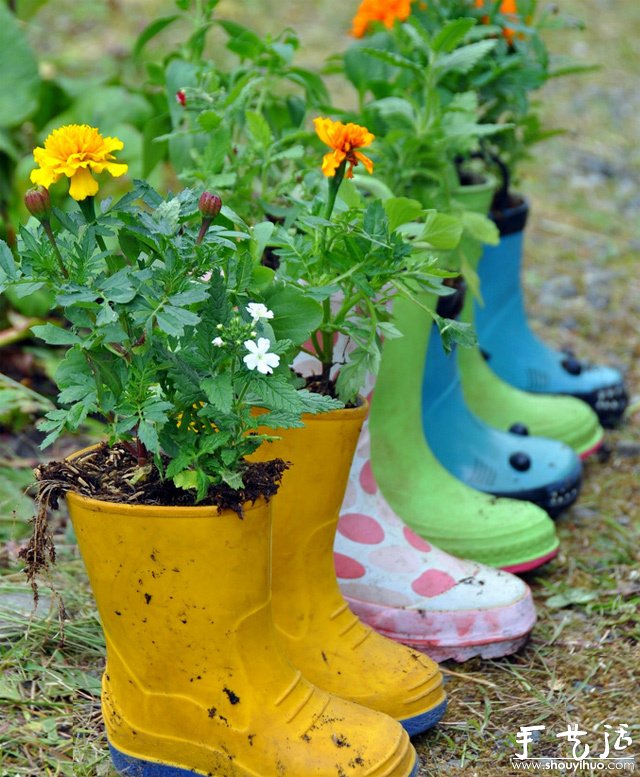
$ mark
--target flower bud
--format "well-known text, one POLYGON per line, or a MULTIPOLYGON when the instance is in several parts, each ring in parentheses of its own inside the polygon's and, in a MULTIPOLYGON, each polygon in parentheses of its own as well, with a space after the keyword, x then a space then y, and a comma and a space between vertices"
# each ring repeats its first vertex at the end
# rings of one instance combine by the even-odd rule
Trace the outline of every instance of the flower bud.
POLYGON ((222 205, 220 197, 205 190, 202 194, 199 200, 198 206, 201 216, 205 219, 212 220, 216 218, 220 212, 222 205))
POLYGON ((186 107, 186 102, 187 102, 185 90, 181 89, 177 91, 175 96, 177 101, 182 107, 186 107))
POLYGON ((51 203, 48 190, 42 186, 37 186, 29 189, 26 193, 24 199, 25 204, 29 212, 40 221, 49 221, 51 213, 51 203))

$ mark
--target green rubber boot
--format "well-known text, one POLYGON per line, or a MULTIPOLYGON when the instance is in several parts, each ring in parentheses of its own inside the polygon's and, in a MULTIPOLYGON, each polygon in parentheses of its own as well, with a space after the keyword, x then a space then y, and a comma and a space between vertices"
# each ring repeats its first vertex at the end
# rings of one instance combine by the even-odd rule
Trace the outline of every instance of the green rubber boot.
MULTIPOLYGON (((449 553, 515 572, 521 572, 536 568, 555 556, 559 545, 553 522, 541 508, 526 502, 492 497, 474 490, 452 476, 437 460, 427 445, 422 426, 422 382, 425 358, 432 325, 429 314, 418 305, 404 299, 397 299, 394 310, 394 320, 404 337, 385 341, 380 371, 373 396, 370 417, 372 467, 378 485, 393 510, 416 532, 449 553)), ((421 302, 430 308, 435 304, 431 295, 424 295, 421 302)))

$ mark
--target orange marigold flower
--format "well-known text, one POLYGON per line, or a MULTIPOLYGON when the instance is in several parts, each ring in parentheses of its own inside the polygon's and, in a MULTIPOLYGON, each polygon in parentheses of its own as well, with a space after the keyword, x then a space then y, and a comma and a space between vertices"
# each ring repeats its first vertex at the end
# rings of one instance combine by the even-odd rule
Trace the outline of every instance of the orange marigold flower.
POLYGON ((85 125, 66 125, 55 130, 48 136, 43 147, 36 147, 33 152, 34 158, 39 167, 31 172, 30 181, 47 189, 64 175, 70 179, 70 196, 78 201, 94 195, 98 192, 99 186, 91 172, 100 173, 106 170, 115 178, 127 173, 128 165, 116 163, 112 152, 123 149, 123 142, 114 137, 103 137, 96 128, 85 125))
MULTIPOLYGON (((502 0, 499 10, 501 14, 506 15, 517 16, 518 12, 517 5, 517 0, 502 0)), ((515 34, 513 29, 506 27, 503 30, 503 35, 509 43, 511 43, 515 34)), ((484 0, 475 0, 475 8, 484 8, 484 0)), ((482 19, 483 23, 489 23, 489 18, 485 16, 482 19)))
POLYGON ((362 0, 353 20, 351 34, 357 38, 363 37, 373 22, 378 21, 382 22, 387 29, 391 29, 396 21, 404 21, 409 17, 411 0, 362 0))
POLYGON ((373 161, 357 150, 370 145, 375 136, 362 126, 352 123, 345 124, 326 118, 317 117, 313 120, 318 137, 333 150, 323 156, 322 171, 326 177, 333 177, 339 167, 345 160, 349 165, 346 172, 346 178, 352 178, 352 168, 361 162, 369 174, 373 172, 373 161))

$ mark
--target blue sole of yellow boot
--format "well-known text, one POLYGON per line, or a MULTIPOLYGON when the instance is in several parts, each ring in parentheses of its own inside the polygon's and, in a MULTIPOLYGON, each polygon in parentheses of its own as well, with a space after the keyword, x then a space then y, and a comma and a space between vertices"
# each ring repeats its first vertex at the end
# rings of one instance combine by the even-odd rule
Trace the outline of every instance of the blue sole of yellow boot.
POLYGON ((447 708, 447 699, 440 704, 427 712, 414 717, 399 721, 410 736, 414 736, 425 732, 433 727, 443 718, 447 708))
POLYGON ((142 759, 126 755, 115 748, 111 745, 109 745, 112 762, 118 774, 128 777, 193 777, 195 772, 178 767, 160 763, 152 762, 142 759))
MULTIPOLYGON (((112 762, 117 772, 125 777, 194 777, 194 772, 191 770, 186 770, 179 767, 156 763, 126 755, 119 751, 111 745, 109 745, 112 762)), ((419 772, 420 762, 417 757, 415 764, 409 776, 407 777, 418 777, 419 772)))

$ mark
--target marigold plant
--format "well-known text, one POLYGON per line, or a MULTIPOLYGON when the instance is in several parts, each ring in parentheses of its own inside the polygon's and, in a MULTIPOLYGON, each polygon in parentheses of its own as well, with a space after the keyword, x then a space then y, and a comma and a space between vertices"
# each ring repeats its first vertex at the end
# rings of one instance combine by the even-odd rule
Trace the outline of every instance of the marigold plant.
POLYGON ((414 299, 425 288, 438 294, 447 293, 442 281, 453 274, 436 268, 432 239, 437 242, 443 221, 432 211, 427 213, 419 202, 391 195, 384 201, 360 193, 355 183, 362 183, 351 172, 359 162, 369 174, 373 171, 373 162, 358 150, 374 142, 374 135, 361 125, 353 123, 346 124, 319 116, 314 121, 318 137, 333 149, 316 169, 306 171, 287 207, 280 207, 281 223, 276 226, 269 241, 278 260, 278 276, 298 285, 312 299, 322 302, 322 316, 302 350, 320 363, 320 373, 309 380, 314 391, 337 395, 344 404, 355 403, 369 373, 376 373, 380 362, 382 339, 401 335, 393 325, 390 301, 396 294, 414 299), (405 239, 404 232, 412 221, 423 222, 412 233, 416 240, 405 239), (347 352, 337 345, 338 334, 351 344, 347 352), (319 166, 327 184, 322 187, 319 166))
POLYGON ((369 146, 375 138, 365 127, 352 123, 345 124, 326 118, 318 117, 314 119, 314 124, 318 137, 333 150, 323 156, 322 171, 326 177, 334 177, 336 172, 346 160, 347 166, 345 172, 346 178, 352 178, 354 168, 360 161, 369 174, 373 172, 373 161, 357 149, 369 146))
MULTIPOLYGON (((103 419, 109 444, 126 448, 137 460, 136 482, 142 486, 151 469, 200 501, 221 484, 240 491, 249 456, 267 436, 258 433, 254 408, 261 407, 260 427, 273 428, 301 425, 301 414, 339 407, 336 401, 300 390, 287 364, 322 316, 320 303, 307 300, 303 291, 263 273, 259 263, 265 243, 259 227, 251 229, 214 194, 186 190, 165 199, 144 182, 140 181, 116 203, 103 202, 96 215, 81 208, 67 212, 52 208, 46 188, 39 187, 24 198, 34 218, 19 234, 17 256, 0 240, 0 293, 10 287, 21 297, 43 287, 55 297, 57 316, 33 329, 33 333, 50 345, 67 347, 55 378, 60 391, 56 408, 47 413, 39 427, 48 434, 42 446, 52 443, 61 433, 77 430, 92 414, 103 419)), ((92 162, 100 169, 109 169, 109 150, 123 145, 83 126, 77 133, 64 128, 50 137, 46 153, 69 161, 54 170, 72 172, 75 163, 92 162)), ((43 171, 37 180, 52 181, 43 171)), ((126 165, 116 165, 113 172, 122 172, 126 165)))
POLYGON ((115 177, 120 177, 128 171, 128 165, 115 162, 114 151, 122 150, 123 142, 116 137, 103 137, 96 128, 85 125, 72 124, 61 127, 53 131, 47 138, 43 147, 38 147, 33 151, 34 158, 39 167, 31 172, 31 181, 35 184, 48 188, 64 176, 70 179, 70 196, 78 202, 98 193, 99 185, 91 173, 99 174, 106 171, 115 177))

